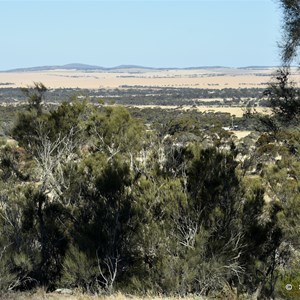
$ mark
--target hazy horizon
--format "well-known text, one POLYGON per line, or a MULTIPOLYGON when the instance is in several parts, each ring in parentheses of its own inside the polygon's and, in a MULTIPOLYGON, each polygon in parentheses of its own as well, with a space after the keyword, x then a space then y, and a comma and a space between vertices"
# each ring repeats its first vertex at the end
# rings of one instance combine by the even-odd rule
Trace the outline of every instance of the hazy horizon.
POLYGON ((203 69, 208 68, 218 68, 235 69, 258 68, 276 68, 280 66, 278 65, 257 65, 235 66, 237 67, 229 66, 208 65, 198 66, 193 66, 179 67, 175 66, 157 67, 141 65, 129 64, 114 65, 105 67, 99 65, 93 64, 87 64, 79 62, 75 62, 77 63, 67 63, 59 65, 60 64, 49 65, 45 65, 23 67, 11 68, 13 69, 0 70, 0 72, 9 72, 17 70, 28 70, 35 69, 52 68, 57 67, 62 69, 65 67, 69 67, 78 65, 79 66, 77 67, 82 66, 82 70, 88 70, 88 68, 86 69, 83 67, 91 67, 95 68, 97 67, 106 70, 122 68, 135 68, 152 69, 156 70, 163 69, 169 70, 167 69, 195 69, 199 68, 203 69))

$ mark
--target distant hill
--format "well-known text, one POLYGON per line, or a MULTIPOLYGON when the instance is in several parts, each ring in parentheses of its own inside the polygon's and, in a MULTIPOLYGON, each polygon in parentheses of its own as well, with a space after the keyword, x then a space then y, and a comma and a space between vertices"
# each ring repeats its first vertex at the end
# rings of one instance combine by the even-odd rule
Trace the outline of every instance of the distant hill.
POLYGON ((262 70, 271 69, 276 68, 273 66, 248 66, 244 67, 241 67, 237 69, 244 69, 253 70, 257 70, 264 69, 262 70))
POLYGON ((77 63, 73 63, 69 64, 61 65, 45 66, 41 66, 24 68, 20 68, 12 69, 4 71, 0 71, 1 72, 28 72, 41 71, 58 70, 56 69, 65 70, 79 70, 83 71, 88 70, 110 71, 134 69, 137 70, 183 70, 204 69, 224 69, 249 70, 270 69, 275 67, 267 66, 251 66, 235 68, 230 67, 218 66, 200 66, 196 67, 176 68, 173 67, 169 68, 159 68, 149 67, 134 65, 121 65, 113 67, 107 67, 77 63))
POLYGON ((147 67, 132 65, 123 65, 112 67, 107 68, 99 66, 77 63, 70 63, 72 64, 61 65, 45 66, 41 66, 24 68, 20 68, 12 69, 4 71, 2 72, 25 72, 44 71, 55 70, 59 69, 66 70, 83 70, 81 71, 88 70, 105 70, 107 71, 121 69, 157 69, 155 68, 147 67))
POLYGON ((70 63, 72 64, 67 64, 60 67, 60 68, 64 69, 68 69, 85 70, 95 70, 104 69, 103 67, 92 65, 76 63, 70 63))
POLYGON ((19 68, 7 70, 6 72, 23 72, 40 71, 44 71, 60 69, 64 69, 68 70, 72 69, 81 70, 102 70, 105 68, 98 66, 91 65, 76 63, 72 63, 70 64, 62 65, 46 66, 42 66, 23 68, 19 68))
POLYGON ((104 68, 107 70, 123 69, 157 69, 159 68, 147 67, 135 65, 120 65, 118 66, 117 66, 109 68, 104 68))

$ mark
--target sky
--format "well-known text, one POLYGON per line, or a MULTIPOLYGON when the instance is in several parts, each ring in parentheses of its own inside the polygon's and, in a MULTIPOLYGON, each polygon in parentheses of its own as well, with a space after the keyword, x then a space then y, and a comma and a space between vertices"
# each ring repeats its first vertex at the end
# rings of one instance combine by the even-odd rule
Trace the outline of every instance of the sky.
POLYGON ((167 0, 137 1, 80 1, 76 0, 62 1, 0 1, 0 70, 6 70, 15 68, 80 63, 109 67, 120 65, 136 65, 154 67, 173 67, 220 66, 232 67, 255 66, 272 66, 279 65, 279 52, 277 44, 281 36, 281 12, 277 0, 237 0, 233 1, 221 0, 181 0, 173 1, 167 0))

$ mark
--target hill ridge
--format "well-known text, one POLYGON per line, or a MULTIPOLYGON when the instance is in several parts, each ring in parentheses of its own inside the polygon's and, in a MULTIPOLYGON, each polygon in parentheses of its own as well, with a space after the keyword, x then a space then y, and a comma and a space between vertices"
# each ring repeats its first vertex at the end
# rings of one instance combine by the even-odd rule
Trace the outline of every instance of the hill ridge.
POLYGON ((205 69, 258 69, 273 68, 276 66, 253 66, 237 67, 215 66, 206 66, 184 67, 183 68, 177 67, 150 67, 135 65, 120 65, 112 67, 105 67, 94 65, 85 64, 79 63, 68 63, 70 64, 58 65, 48 65, 32 67, 17 68, 1 71, 0 72, 26 72, 43 71, 47 71, 60 69, 61 70, 79 70, 83 71, 87 70, 93 70, 112 71, 120 69, 134 69, 155 70, 182 70, 205 69))

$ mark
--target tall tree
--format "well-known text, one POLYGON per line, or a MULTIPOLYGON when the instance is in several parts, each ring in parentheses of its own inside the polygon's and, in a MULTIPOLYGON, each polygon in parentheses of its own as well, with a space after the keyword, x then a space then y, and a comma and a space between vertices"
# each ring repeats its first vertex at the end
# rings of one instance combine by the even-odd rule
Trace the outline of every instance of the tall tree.
POLYGON ((290 74, 291 73, 290 66, 299 55, 300 39, 300 0, 278 0, 283 10, 283 34, 282 41, 280 44, 281 52, 282 68, 279 69, 275 75, 273 80, 265 92, 265 94, 269 99, 270 105, 273 111, 273 117, 263 118, 262 123, 271 132, 273 127, 278 129, 278 125, 282 124, 287 125, 295 125, 295 122, 298 123, 300 115, 300 90, 291 79, 290 74))
POLYGON ((293 59, 297 56, 299 50, 300 44, 300 0, 280 0, 280 3, 283 9, 284 24, 283 25, 284 32, 283 37, 283 41, 281 45, 282 51, 282 59, 283 63, 289 65, 293 59))

